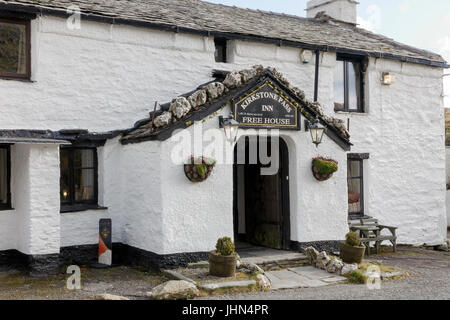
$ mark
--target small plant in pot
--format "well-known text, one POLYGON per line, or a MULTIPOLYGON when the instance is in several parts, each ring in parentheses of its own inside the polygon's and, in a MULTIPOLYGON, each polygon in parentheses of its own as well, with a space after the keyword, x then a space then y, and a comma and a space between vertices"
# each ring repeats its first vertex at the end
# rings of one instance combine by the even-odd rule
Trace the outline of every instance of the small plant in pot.
POLYGON ((236 270, 236 256, 234 243, 232 241, 229 237, 225 237, 218 239, 215 250, 210 252, 209 257, 209 273, 214 276, 221 277, 234 277, 236 270))
POLYGON ((365 251, 365 246, 361 246, 360 242, 360 238, 358 234, 354 232, 349 232, 346 236, 346 241, 340 244, 340 258, 346 263, 361 263, 363 259, 365 251))
POLYGON ((327 158, 321 157, 315 157, 317 158, 313 158, 312 165, 312 171, 315 178, 320 181, 325 181, 331 178, 336 171, 338 171, 338 162, 335 160, 327 158))

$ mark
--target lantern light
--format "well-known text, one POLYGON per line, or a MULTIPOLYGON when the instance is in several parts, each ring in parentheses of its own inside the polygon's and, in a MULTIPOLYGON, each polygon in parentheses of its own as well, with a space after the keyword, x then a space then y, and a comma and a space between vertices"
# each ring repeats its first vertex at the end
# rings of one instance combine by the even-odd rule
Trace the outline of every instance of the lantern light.
POLYGON ((325 127, 321 125, 318 119, 316 118, 313 123, 309 125, 309 130, 311 135, 312 141, 316 146, 317 148, 318 146, 318 145, 322 143, 323 135, 326 129, 325 127))
POLYGON ((227 139, 230 143, 234 143, 236 141, 238 132, 239 124, 231 115, 229 118, 223 118, 223 116, 219 116, 219 127, 224 129, 225 134, 227 139))

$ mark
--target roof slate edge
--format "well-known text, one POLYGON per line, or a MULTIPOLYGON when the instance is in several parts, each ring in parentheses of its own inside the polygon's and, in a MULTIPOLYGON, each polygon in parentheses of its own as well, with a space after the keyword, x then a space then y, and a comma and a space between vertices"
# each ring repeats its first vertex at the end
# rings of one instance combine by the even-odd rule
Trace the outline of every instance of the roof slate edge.
MULTIPOLYGON (((178 33, 184 33, 211 36, 226 37, 230 39, 234 39, 269 43, 299 48, 329 52, 344 53, 380 58, 395 60, 399 61, 424 65, 433 67, 450 68, 450 64, 445 61, 440 61, 389 54, 378 52, 365 51, 324 45, 318 45, 294 41, 283 40, 278 38, 271 38, 248 34, 222 32, 181 27, 170 24, 162 24, 127 18, 122 18, 107 16, 96 13, 91 13, 81 12, 81 16, 85 19, 91 21, 115 24, 129 25, 139 27, 144 27, 166 31, 170 31, 178 33)), ((52 7, 38 7, 31 5, 4 3, 0 3, 0 9, 33 13, 47 14, 60 17, 69 17, 71 14, 64 10, 52 7)), ((377 36, 377 35, 371 32, 372 36, 377 36)), ((420 49, 412 47, 415 51, 420 49)), ((369 33, 371 33, 363 29, 359 29, 369 33)), ((399 42, 395 44, 401 45, 399 42)))

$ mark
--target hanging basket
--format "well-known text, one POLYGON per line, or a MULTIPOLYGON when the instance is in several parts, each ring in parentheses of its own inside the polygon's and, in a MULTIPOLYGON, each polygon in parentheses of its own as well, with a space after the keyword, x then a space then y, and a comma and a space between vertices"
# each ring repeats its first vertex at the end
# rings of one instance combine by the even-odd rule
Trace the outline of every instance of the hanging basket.
POLYGON ((196 183, 205 181, 211 174, 216 163, 214 159, 203 157, 200 158, 196 161, 194 157, 191 157, 189 163, 184 165, 184 171, 187 178, 192 182, 196 183))
POLYGON ((325 158, 321 157, 318 157, 313 159, 312 164, 312 168, 313 176, 319 181, 324 181, 329 180, 338 169, 338 162, 332 159, 325 158))

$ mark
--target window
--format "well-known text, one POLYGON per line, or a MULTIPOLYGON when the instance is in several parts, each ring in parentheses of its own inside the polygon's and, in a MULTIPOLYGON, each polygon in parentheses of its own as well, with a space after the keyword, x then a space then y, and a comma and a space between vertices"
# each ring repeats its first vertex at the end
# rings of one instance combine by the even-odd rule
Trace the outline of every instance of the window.
POLYGON ((29 79, 31 74, 30 41, 30 22, 26 21, 11 19, 0 19, 0 77, 9 78, 16 78, 29 79))
POLYGON ((97 207, 98 197, 98 181, 97 177, 98 173, 97 156, 97 152, 96 148, 61 148, 60 155, 60 166, 61 172, 60 185, 61 211, 75 211, 97 207))
POLYGON ((347 170, 348 176, 348 198, 349 216, 356 217, 360 217, 364 216, 364 179, 363 175, 364 169, 364 160, 369 158, 369 154, 348 154, 348 166, 347 170))
POLYGON ((336 65, 334 71, 334 91, 335 111, 360 112, 364 112, 364 96, 363 83, 364 73, 363 71, 364 65, 362 60, 357 58, 351 58, 338 56, 336 65))
POLYGON ((10 146, 0 145, 0 210, 4 210, 11 209, 11 203, 10 182, 10 174, 11 170, 10 165, 10 146))
POLYGON ((222 39, 218 38, 220 39, 214 39, 215 45, 215 61, 217 62, 221 62, 226 63, 227 61, 227 41, 226 39, 222 39))

